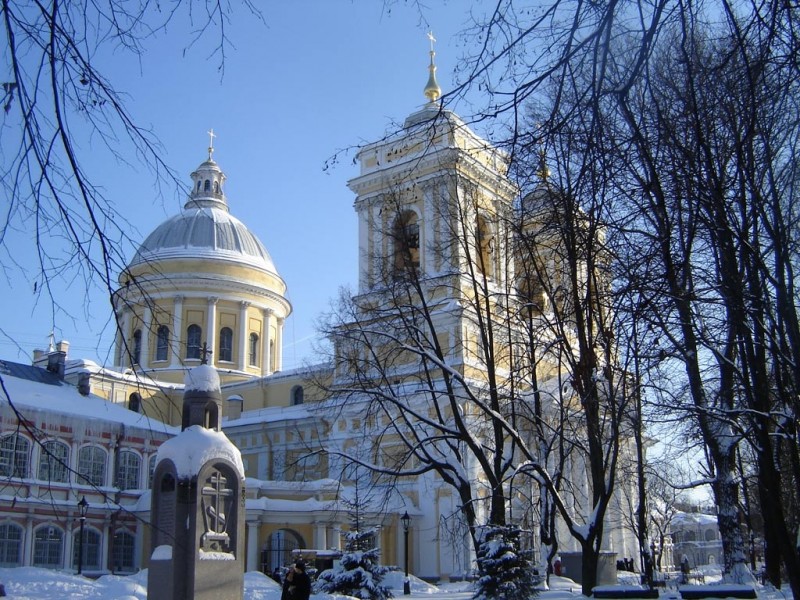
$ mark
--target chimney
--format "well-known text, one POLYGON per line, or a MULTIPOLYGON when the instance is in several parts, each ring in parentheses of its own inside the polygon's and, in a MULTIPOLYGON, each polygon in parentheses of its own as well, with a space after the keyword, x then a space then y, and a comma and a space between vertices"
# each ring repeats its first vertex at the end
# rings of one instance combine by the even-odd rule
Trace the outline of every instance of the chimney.
POLYGON ((64 378, 66 358, 69 346, 69 342, 63 340, 56 344, 56 349, 47 355, 47 370, 56 374, 62 379, 64 378))
POLYGON ((33 354, 33 358, 32 365, 42 368, 46 368, 48 360, 48 354, 45 350, 39 349, 34 349, 33 354))
POLYGON ((90 374, 88 370, 84 370, 80 372, 78 379, 78 390, 80 394, 84 396, 88 396, 91 392, 90 374))

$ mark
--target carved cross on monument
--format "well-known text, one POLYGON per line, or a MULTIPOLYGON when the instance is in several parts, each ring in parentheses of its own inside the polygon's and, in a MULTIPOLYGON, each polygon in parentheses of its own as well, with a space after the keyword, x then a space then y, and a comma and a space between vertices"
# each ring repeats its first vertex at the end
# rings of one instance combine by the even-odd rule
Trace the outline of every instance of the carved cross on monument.
POLYGON ((227 486, 227 478, 216 470, 206 481, 202 489, 203 514, 206 532, 203 536, 203 540, 208 549, 227 551, 229 544, 229 537, 227 533, 226 505, 235 492, 227 486))

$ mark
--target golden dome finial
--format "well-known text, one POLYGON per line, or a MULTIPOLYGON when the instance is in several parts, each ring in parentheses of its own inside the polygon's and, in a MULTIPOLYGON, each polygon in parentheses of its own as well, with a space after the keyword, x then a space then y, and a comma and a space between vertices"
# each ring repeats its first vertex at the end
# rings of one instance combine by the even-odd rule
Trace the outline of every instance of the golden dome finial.
POLYGON ((539 149, 539 168, 536 173, 542 181, 546 182, 550 176, 551 172, 546 163, 546 152, 544 148, 539 149))
POLYGON ((210 137, 209 145, 208 150, 208 158, 209 160, 213 160, 212 155, 213 155, 214 147, 213 148, 214 142, 214 138, 217 137, 212 128, 207 132, 210 137))
POLYGON ((435 53, 434 44, 436 40, 430 30, 427 34, 427 36, 430 41, 430 53, 429 78, 424 90, 424 94, 428 99, 432 103, 436 102, 441 96, 441 89, 437 83, 435 74, 436 70, 436 66, 434 62, 435 53))

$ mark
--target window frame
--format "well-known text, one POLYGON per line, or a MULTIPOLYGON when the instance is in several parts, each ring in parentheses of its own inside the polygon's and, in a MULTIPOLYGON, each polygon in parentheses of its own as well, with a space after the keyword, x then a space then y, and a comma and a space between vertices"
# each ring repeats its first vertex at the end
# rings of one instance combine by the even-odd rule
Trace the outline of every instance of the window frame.
POLYGON ((0 567, 5 568, 14 568, 22 565, 22 550, 23 528, 17 524, 12 522, 0 523, 0 567), (9 554, 15 556, 15 560, 9 561, 9 554), (10 531, 14 531, 17 537, 9 535, 10 531))
POLYGON ((259 336, 256 332, 251 332, 249 336, 249 366, 258 367, 258 356, 259 336))
POLYGON ((126 529, 116 529, 112 535, 112 540, 113 546, 111 559, 112 561, 111 567, 113 572, 135 572, 136 568, 136 536, 126 529), (121 543, 121 539, 126 539, 125 543, 121 543))
POLYGON ((142 339, 142 333, 141 329, 136 329, 133 333, 133 343, 131 358, 131 365, 141 365, 142 339))
POLYGON ((0 438, 0 477, 8 477, 24 479, 29 476, 30 468, 30 462, 31 442, 25 437, 18 433, 11 433, 0 438))
POLYGON ((137 452, 127 449, 122 449, 117 456, 117 467, 115 477, 115 484, 118 489, 123 490, 135 490, 140 488, 141 478, 141 457, 137 452), (129 461, 133 461, 132 465, 129 461))
POLYGON ((107 458, 107 453, 102 447, 95 445, 87 445, 80 448, 78 452, 78 462, 76 472, 76 483, 89 486, 102 487, 106 485, 107 458), (91 452, 91 456, 87 457, 85 456, 91 452), (102 456, 102 463, 98 459, 102 456))
POLYGON ((196 324, 190 324, 187 328, 186 359, 191 360, 200 360, 201 356, 202 338, 202 328, 196 324))
POLYGON ((155 361, 164 361, 168 360, 169 352, 169 343, 170 329, 165 325, 158 326, 157 333, 155 361))
POLYGON ((63 565, 64 545, 64 532, 57 526, 50 524, 43 524, 34 531, 33 548, 31 563, 34 567, 50 569, 61 569, 63 565), (46 538, 41 537, 42 532, 46 534, 46 538), (48 560, 52 558, 57 558, 57 560, 48 560))
POLYGON ((93 527, 85 526, 83 532, 83 542, 81 545, 81 533, 79 528, 73 535, 72 568, 77 569, 79 558, 79 551, 83 552, 82 570, 99 571, 102 567, 102 533, 93 527))
POLYGON ((233 362, 233 330, 229 327, 221 327, 219 334, 219 362, 233 362))
POLYGON ((69 445, 59 440, 47 440, 42 443, 39 457, 39 461, 37 475, 37 479, 54 483, 69 483, 69 468, 70 450, 69 445), (59 448, 61 453, 54 451, 54 448, 59 448))

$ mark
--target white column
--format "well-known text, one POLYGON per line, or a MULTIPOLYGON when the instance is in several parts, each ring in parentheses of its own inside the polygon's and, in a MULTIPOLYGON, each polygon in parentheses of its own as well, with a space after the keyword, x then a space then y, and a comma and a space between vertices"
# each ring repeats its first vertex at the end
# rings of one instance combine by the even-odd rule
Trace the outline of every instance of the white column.
POLYGON ((314 548, 321 549, 327 549, 327 531, 326 524, 321 522, 315 522, 314 525, 313 536, 313 540, 314 548))
POLYGON ((335 525, 333 528, 333 538, 331 541, 331 549, 340 550, 342 549, 341 544, 341 532, 342 530, 340 525, 335 525))
MULTIPOLYGON (((142 549, 144 545, 144 533, 143 520, 138 518, 136 520, 134 558, 134 567, 138 569, 142 567, 141 560, 142 554, 142 549)), ((148 525, 152 522, 149 511, 148 510, 146 521, 148 525)))
POLYGON ((258 521, 247 522, 247 539, 246 562, 246 571, 255 571, 259 569, 258 532, 258 521))
POLYGON ((126 361, 130 330, 131 310, 125 306, 122 310, 122 312, 119 335, 119 351, 117 363, 118 366, 123 367, 127 366, 126 361))
POLYGON ((101 547, 101 552, 100 569, 106 569, 110 571, 114 569, 115 565, 113 563, 113 556, 109 556, 109 551, 110 539, 113 534, 110 523, 104 521, 102 528, 101 547))
POLYGON ((207 314, 207 319, 205 340, 200 340, 202 345, 203 341, 207 342, 208 350, 212 351, 212 358, 208 363, 212 365, 217 362, 216 351, 216 306, 219 299, 215 297, 208 297, 207 314))
POLYGON ((270 347, 270 336, 273 311, 272 309, 263 309, 263 316, 262 341, 262 375, 267 375, 271 373, 270 364, 271 364, 270 347))
POLYGON ((25 566, 31 566, 33 558, 33 547, 34 543, 33 536, 33 519, 29 516, 26 520, 24 543, 24 551, 22 565, 25 566))
POLYGON ((282 337, 285 320, 284 318, 278 318, 277 321, 276 333, 275 352, 276 356, 275 365, 275 371, 282 371, 282 360, 283 348, 282 337))
POLYGON ((427 276, 434 275, 436 271, 434 258, 436 253, 436 247, 434 239, 435 233, 435 216, 433 187, 429 185, 423 188, 422 215, 422 226, 420 229, 420 251, 422 260, 420 261, 422 272, 427 276))
POLYGON ((64 555, 62 558, 62 569, 72 569, 72 559, 74 555, 74 546, 76 542, 75 535, 73 535, 75 524, 79 521, 71 515, 68 515, 65 526, 65 550, 64 555))
POLYGON ((141 347, 139 364, 141 368, 145 369, 149 367, 150 363, 150 336, 152 324, 152 310, 148 305, 144 311, 143 326, 141 347))
POLYGON ((244 371, 249 363, 247 354, 248 352, 248 337, 247 310, 250 304, 247 300, 240 303, 240 312, 239 317, 240 321, 239 334, 240 341, 239 346, 239 361, 238 366, 239 370, 244 371))
POLYGON ((173 315, 172 332, 170 342, 170 367, 176 367, 180 366, 182 357, 181 352, 181 340, 183 336, 182 329, 183 329, 182 322, 183 296, 177 296, 174 298, 173 311, 173 315))

